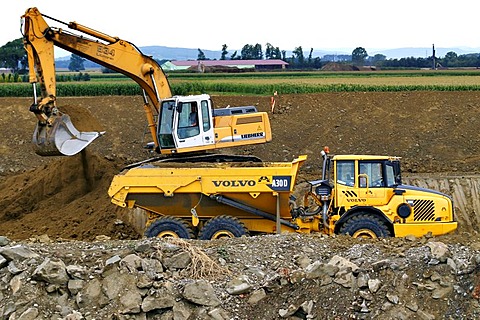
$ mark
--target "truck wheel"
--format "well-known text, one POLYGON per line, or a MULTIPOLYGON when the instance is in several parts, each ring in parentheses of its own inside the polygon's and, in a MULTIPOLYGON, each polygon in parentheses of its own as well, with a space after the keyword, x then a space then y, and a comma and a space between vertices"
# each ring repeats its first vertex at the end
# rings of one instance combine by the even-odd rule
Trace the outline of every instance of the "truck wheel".
POLYGON ((190 239, 194 238, 194 234, 192 230, 188 224, 180 218, 166 216, 158 219, 149 226, 145 233, 146 237, 155 237, 164 238, 168 237, 190 239))
POLYGON ((351 217, 347 220, 340 229, 340 234, 350 235, 354 238, 370 238, 389 237, 391 236, 390 232, 388 228, 384 222, 378 218, 370 214, 362 214, 351 217))
POLYGON ((207 240, 223 238, 230 238, 239 237, 249 234, 248 230, 244 225, 244 224, 234 217, 225 215, 215 217, 209 220, 200 231, 199 235, 199 239, 203 240, 207 240))

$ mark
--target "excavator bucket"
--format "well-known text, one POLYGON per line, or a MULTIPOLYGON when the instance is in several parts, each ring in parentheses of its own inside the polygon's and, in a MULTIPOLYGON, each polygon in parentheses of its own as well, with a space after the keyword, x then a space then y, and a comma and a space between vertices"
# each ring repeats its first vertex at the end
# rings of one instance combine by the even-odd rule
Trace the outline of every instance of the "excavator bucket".
POLYGON ((74 155, 80 152, 97 138, 104 134, 104 132, 81 132, 75 128, 70 118, 67 114, 62 114, 55 118, 51 125, 42 125, 37 123, 33 136, 33 142, 35 147, 35 151, 38 155, 45 156, 57 156, 61 155, 70 156, 74 155))

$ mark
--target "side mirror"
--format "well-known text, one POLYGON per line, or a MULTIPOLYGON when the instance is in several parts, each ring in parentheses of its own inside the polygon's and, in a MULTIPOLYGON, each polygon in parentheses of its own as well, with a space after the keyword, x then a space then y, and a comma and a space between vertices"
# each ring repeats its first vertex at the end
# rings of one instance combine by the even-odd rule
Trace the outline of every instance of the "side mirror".
POLYGON ((178 102, 177 104, 177 108, 176 108, 179 113, 181 113, 183 108, 183 102, 178 102))

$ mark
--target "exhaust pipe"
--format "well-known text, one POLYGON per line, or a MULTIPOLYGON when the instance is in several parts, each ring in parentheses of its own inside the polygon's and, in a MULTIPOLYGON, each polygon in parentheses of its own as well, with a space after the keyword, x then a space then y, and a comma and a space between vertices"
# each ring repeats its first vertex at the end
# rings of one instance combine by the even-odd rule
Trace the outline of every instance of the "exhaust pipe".
POLYGON ((56 115, 50 125, 37 122, 32 141, 34 145, 35 151, 38 155, 45 156, 71 156, 80 152, 84 149, 97 138, 104 134, 106 132, 81 132, 76 129, 70 118, 67 114, 56 115))

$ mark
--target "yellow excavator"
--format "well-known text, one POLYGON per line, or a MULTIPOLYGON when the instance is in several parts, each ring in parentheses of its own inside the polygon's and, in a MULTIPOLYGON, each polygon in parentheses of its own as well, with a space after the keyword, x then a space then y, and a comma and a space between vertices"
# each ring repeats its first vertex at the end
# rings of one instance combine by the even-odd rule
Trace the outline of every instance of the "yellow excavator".
POLYGON ((105 132, 80 132, 71 121, 70 117, 57 108, 54 51, 55 46, 97 63, 107 68, 123 74, 137 82, 143 91, 144 107, 149 129, 152 139, 151 148, 161 155, 184 155, 188 157, 198 153, 202 154, 215 149, 270 142, 272 137, 268 113, 258 111, 254 106, 231 107, 214 109, 211 97, 207 94, 180 96, 173 96, 167 78, 159 64, 152 58, 143 54, 134 44, 89 28, 75 22, 67 23, 40 13, 37 8, 29 8, 22 17, 24 45, 27 52, 29 71, 29 82, 33 84, 34 101, 30 108, 38 120, 33 137, 36 153, 43 156, 60 155, 72 156, 78 153, 105 132), (80 33, 79 35, 63 29, 49 26, 44 18, 52 20, 80 33), (37 92, 37 82, 41 90, 40 98, 37 92))

